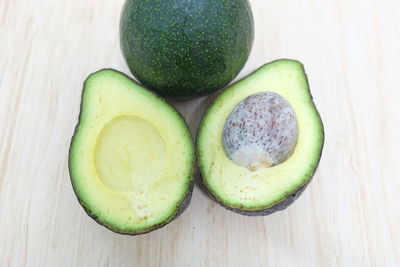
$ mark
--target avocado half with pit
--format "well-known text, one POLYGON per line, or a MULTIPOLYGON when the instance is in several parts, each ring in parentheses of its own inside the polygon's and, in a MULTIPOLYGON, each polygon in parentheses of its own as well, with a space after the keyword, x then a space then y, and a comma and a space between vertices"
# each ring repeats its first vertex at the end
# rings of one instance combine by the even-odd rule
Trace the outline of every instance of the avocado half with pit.
POLYGON ((194 147, 191 134, 183 118, 172 106, 156 95, 137 84, 123 74, 113 70, 102 70, 89 76, 84 84, 79 121, 71 142, 69 158, 69 169, 73 188, 80 203, 88 215, 104 226, 117 233, 134 235, 148 232, 162 227, 182 213, 189 203, 193 187, 194 164, 195 160, 194 147))
POLYGON ((311 95, 303 66, 300 62, 292 60, 279 60, 265 65, 247 77, 231 86, 220 94, 215 100, 206 113, 199 127, 197 138, 198 163, 204 184, 214 198, 226 208, 245 215, 267 215, 279 210, 283 210, 295 201, 309 183, 318 165, 322 152, 324 140, 324 127, 311 95))

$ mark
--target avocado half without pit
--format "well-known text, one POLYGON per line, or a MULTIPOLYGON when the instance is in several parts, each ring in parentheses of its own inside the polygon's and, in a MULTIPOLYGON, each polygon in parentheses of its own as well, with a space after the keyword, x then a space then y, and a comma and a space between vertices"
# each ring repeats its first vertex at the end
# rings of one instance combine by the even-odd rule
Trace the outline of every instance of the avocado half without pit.
POLYGON ((195 159, 193 141, 189 130, 182 116, 169 104, 154 94, 137 84, 121 73, 113 70, 102 70, 89 76, 84 85, 79 122, 71 143, 69 159, 69 171, 74 190, 79 201, 89 216, 102 225, 118 233, 134 235, 149 232, 165 225, 182 213, 189 203, 193 186, 194 163, 195 159))
POLYGON ((303 65, 299 61, 289 60, 278 60, 263 66, 252 74, 223 91, 215 100, 206 113, 199 127, 197 138, 198 163, 204 184, 211 194, 220 204, 229 209, 245 215, 267 215, 279 210, 283 210, 295 201, 309 183, 317 167, 321 156, 324 140, 324 131, 321 119, 312 99, 303 65))

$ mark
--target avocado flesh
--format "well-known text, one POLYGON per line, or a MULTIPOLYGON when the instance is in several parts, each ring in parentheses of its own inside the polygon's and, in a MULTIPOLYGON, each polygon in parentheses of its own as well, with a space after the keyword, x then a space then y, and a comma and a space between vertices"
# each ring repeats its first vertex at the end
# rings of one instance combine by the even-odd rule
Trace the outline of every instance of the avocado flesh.
POLYGON ((74 190, 85 211, 99 223, 116 232, 124 234, 140 234, 162 227, 180 214, 187 205, 193 188, 194 148, 190 132, 184 120, 174 108, 156 95, 140 86, 121 73, 113 70, 102 70, 89 76, 84 85, 79 122, 71 143, 69 159, 69 169, 74 190))
POLYGON ((300 62, 292 60, 279 60, 265 65, 247 77, 229 87, 217 97, 206 113, 200 125, 197 137, 197 144, 198 162, 204 184, 215 198, 224 206, 230 209, 246 215, 266 215, 278 210, 282 210, 292 203, 306 187, 312 177, 319 162, 324 142, 324 133, 322 121, 312 99, 308 86, 308 82, 303 66, 300 62), (299 130, 297 143, 292 155, 284 162, 272 167, 252 171, 233 162, 226 156, 222 143, 222 134, 225 121, 236 105, 245 98, 253 94, 266 91, 275 92, 284 97, 292 106, 296 114, 299 130))

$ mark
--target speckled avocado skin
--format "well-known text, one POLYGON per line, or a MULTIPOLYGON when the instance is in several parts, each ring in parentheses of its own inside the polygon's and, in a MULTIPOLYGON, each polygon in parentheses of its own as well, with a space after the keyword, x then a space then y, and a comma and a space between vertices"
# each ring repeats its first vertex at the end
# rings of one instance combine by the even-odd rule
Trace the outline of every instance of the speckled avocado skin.
POLYGON ((132 73, 142 84, 163 96, 178 98, 187 98, 204 95, 220 89, 227 85, 239 72, 243 67, 249 55, 252 45, 254 36, 253 25, 253 17, 248 0, 127 0, 123 8, 120 25, 120 34, 121 48, 126 61, 132 73))

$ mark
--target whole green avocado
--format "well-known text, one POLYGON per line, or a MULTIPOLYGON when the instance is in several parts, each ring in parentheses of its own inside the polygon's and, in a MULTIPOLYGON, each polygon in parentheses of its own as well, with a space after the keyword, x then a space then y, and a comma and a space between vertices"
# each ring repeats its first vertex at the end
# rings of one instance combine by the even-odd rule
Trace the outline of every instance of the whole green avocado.
POLYGON ((163 96, 177 98, 189 98, 208 94, 224 87, 238 74, 243 67, 250 53, 254 37, 253 18, 249 2, 245 0, 127 0, 123 8, 120 26, 120 34, 121 48, 126 61, 132 73, 142 84, 163 96))

